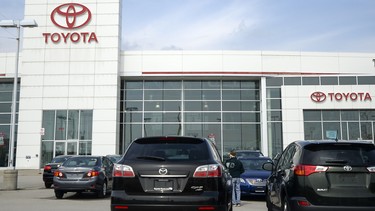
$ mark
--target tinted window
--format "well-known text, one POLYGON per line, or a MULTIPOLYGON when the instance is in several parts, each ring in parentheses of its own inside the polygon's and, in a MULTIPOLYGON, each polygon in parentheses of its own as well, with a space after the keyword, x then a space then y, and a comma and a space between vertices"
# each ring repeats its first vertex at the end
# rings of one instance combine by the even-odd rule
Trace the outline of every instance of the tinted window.
POLYGON ((125 155, 125 160, 131 160, 150 157, 155 157, 160 159, 164 159, 170 161, 175 161, 198 160, 207 160, 209 155, 208 154, 208 147, 206 143, 202 140, 198 139, 194 139, 166 138, 158 139, 160 138, 154 138, 150 139, 139 139, 132 143, 125 155))
POLYGON ((262 167, 264 163, 269 163, 273 162, 269 159, 240 159, 243 165, 245 170, 263 170, 263 168, 262 167))
POLYGON ((375 149, 374 145, 348 144, 343 144, 339 143, 334 145, 328 144, 310 145, 305 148, 305 151, 303 161, 304 164, 317 165, 342 165, 365 166, 371 166, 375 165, 375 149))

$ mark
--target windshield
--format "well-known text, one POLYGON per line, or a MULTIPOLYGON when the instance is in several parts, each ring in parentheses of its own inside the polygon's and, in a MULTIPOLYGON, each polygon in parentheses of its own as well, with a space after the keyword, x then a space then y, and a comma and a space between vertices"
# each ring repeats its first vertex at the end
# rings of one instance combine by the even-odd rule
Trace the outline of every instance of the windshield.
POLYGON ((63 165, 63 166, 68 167, 93 167, 99 165, 99 158, 95 157, 75 157, 68 159, 63 165))
POLYGON ((271 159, 243 159, 245 160, 240 159, 243 165, 245 170, 265 170, 262 167, 264 163, 268 163, 272 162, 271 159))

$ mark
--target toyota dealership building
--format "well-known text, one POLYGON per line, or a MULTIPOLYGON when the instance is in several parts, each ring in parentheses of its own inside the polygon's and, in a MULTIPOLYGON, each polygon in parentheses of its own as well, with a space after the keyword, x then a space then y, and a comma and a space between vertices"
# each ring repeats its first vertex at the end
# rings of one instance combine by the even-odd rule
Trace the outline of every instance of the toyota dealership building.
POLYGON ((13 160, 9 155, 11 142, 13 80, 16 72, 17 53, 0 53, 0 168, 9 168, 14 160, 17 169, 39 169, 55 156, 63 154, 90 155, 122 154, 131 141, 138 137, 164 135, 180 135, 205 137, 213 141, 223 155, 231 149, 260 149, 265 155, 273 156, 294 140, 303 139, 319 140, 333 138, 348 140, 375 140, 375 53, 274 52, 254 51, 121 51, 121 0, 91 0, 77 1, 25 0, 25 19, 34 19, 39 25, 35 28, 22 28, 22 44, 19 56, 17 112, 13 160))

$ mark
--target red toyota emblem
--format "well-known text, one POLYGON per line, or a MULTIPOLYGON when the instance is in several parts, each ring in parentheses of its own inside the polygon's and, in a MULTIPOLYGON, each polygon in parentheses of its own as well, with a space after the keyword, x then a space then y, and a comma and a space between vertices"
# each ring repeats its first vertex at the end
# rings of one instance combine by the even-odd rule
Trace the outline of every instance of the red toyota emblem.
POLYGON ((55 8, 52 12, 50 17, 52 22, 57 26, 61 28, 68 29, 74 29, 79 28, 88 24, 91 19, 91 13, 89 9, 85 6, 77 3, 66 3, 68 4, 63 4, 55 8))
POLYGON ((321 102, 325 101, 326 97, 326 94, 322 92, 316 92, 312 93, 310 97, 312 101, 317 102, 321 102))

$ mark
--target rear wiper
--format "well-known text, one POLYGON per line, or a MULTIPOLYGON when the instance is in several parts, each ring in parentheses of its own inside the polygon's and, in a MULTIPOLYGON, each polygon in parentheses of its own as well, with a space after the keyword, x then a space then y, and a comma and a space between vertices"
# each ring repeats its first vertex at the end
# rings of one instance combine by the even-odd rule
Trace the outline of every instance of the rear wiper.
POLYGON ((135 158, 139 159, 154 160, 165 161, 166 159, 162 157, 152 156, 139 156, 135 158))
POLYGON ((346 160, 328 160, 324 162, 329 163, 334 163, 345 164, 349 162, 346 160))

